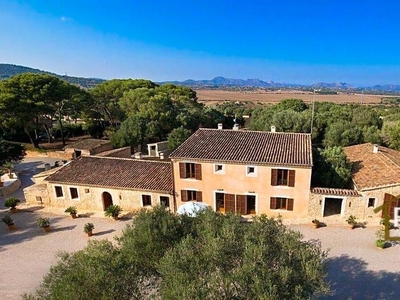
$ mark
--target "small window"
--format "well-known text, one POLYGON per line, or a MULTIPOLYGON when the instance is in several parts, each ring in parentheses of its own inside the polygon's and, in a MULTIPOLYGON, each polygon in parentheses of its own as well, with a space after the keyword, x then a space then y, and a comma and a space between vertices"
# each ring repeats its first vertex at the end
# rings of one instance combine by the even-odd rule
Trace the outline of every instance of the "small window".
POLYGON ((165 196, 160 196, 160 204, 164 205, 164 207, 169 208, 169 197, 165 196))
POLYGON ((251 176, 249 177, 256 176, 257 176, 257 167, 255 166, 246 166, 246 176, 251 176))
POLYGON ((223 164, 215 164, 214 167, 214 173, 218 174, 222 174, 225 173, 225 169, 223 164))
POLYGON ((375 202, 376 198, 369 198, 368 201, 368 207, 375 207, 375 202))
POLYGON ((63 190, 61 186, 55 186, 55 193, 57 198, 63 197, 63 190))
POLYGON ((142 195, 142 202, 143 206, 151 206, 151 196, 149 195, 142 195))
POLYGON ((91 191, 87 188, 85 188, 85 193, 89 193, 91 191))
POLYGON ((75 188, 71 187, 70 190, 71 199, 79 199, 78 190, 79 189, 75 188))

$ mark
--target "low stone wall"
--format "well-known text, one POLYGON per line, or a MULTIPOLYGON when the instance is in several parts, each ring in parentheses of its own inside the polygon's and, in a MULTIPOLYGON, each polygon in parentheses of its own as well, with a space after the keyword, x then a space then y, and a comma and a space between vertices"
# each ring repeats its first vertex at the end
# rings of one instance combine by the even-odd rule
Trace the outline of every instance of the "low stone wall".
POLYGON ((1 176, 1 180, 3 185, 4 186, 0 187, 0 197, 4 197, 9 195, 13 193, 21 186, 21 182, 20 180, 15 173, 12 173, 14 178, 9 178, 9 174, 5 174, 1 176))
POLYGON ((54 151, 42 152, 27 150, 26 152, 26 156, 29 157, 45 157, 58 158, 61 160, 70 160, 72 159, 72 155, 73 154, 62 151, 54 151))

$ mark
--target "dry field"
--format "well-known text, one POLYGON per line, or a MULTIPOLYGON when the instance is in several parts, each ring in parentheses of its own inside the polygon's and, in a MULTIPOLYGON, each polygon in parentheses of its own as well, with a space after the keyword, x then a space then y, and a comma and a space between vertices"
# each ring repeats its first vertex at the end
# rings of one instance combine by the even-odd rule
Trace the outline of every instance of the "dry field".
MULTIPOLYGON (((262 90, 256 91, 235 91, 213 90, 196 90, 199 102, 209 105, 213 105, 227 101, 246 101, 255 103, 276 103, 284 99, 293 98, 301 99, 307 103, 311 103, 313 99, 313 92, 306 92, 295 90, 278 92, 280 91, 267 92, 262 90)), ((360 103, 362 98, 363 104, 375 104, 380 102, 382 97, 389 97, 386 95, 350 94, 344 93, 340 93, 336 95, 315 95, 315 101, 322 102, 349 103, 360 103)))

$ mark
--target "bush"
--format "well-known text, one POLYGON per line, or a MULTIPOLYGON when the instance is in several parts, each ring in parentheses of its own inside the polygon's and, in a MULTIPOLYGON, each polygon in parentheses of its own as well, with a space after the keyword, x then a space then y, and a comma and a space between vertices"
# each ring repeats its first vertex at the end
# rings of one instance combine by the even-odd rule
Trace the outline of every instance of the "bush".
POLYGON ((5 207, 12 209, 15 208, 20 201, 19 199, 12 197, 11 198, 7 198, 5 201, 5 207))
POLYGON ((92 223, 86 223, 84 226, 84 232, 87 233, 91 232, 94 228, 94 224, 92 223))
POLYGON ((39 217, 37 220, 37 225, 42 228, 44 228, 50 226, 50 220, 49 218, 45 218, 39 217))
POLYGON ((69 207, 64 211, 67 213, 73 214, 77 214, 77 210, 75 206, 71 206, 69 207))
POLYGON ((111 205, 107 207, 105 211, 105 216, 107 217, 111 217, 115 218, 118 217, 122 210, 122 208, 120 206, 116 205, 111 205))
POLYGON ((13 225, 14 223, 12 218, 7 214, 2 218, 2 222, 3 222, 8 226, 13 225))

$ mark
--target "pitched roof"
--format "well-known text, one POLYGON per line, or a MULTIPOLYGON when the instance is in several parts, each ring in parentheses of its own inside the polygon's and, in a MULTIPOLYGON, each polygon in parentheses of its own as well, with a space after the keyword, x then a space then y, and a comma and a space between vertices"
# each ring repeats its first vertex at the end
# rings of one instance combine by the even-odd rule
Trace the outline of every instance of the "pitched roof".
POLYGON ((105 144, 107 144, 111 142, 107 140, 94 139, 88 138, 90 139, 84 139, 77 141, 78 142, 66 146, 65 148, 68 149, 72 148, 73 149, 90 150, 105 144))
POLYGON ((375 188, 400 184, 400 152, 398 151, 381 146, 378 146, 378 152, 373 154, 373 147, 375 146, 369 143, 346 147, 343 150, 352 164, 352 179, 358 190, 361 190, 375 188))
POLYGON ((355 190, 345 189, 331 188, 319 187, 315 187, 311 189, 311 192, 315 194, 331 195, 338 196, 354 196, 352 197, 360 196, 360 194, 355 190))
POLYGON ((82 157, 77 160, 73 161, 45 179, 46 181, 67 184, 127 189, 132 189, 153 191, 166 192, 170 193, 173 191, 172 170, 171 164, 166 162, 145 161, 141 160, 104 157, 90 156, 88 157, 82 157))
POLYGON ((280 165, 303 166, 308 167, 312 167, 312 159, 311 138, 310 134, 296 133, 267 132, 251 131, 208 129, 199 129, 175 150, 171 153, 170 158, 189 159, 208 161, 247 163, 259 164, 280 165))

